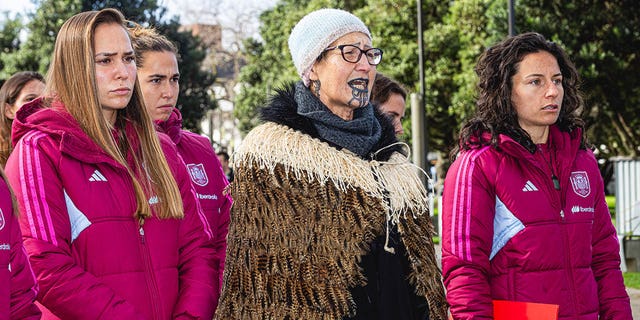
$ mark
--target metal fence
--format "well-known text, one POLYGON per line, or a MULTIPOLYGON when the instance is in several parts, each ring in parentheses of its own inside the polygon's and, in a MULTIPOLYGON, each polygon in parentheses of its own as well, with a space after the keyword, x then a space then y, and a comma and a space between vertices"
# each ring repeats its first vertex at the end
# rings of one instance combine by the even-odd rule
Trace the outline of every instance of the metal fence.
POLYGON ((619 235, 633 236, 640 235, 640 159, 617 158, 613 160, 614 165, 616 206, 616 223, 617 231, 619 235))
MULTIPOLYGON (((616 227, 621 246, 621 252, 622 261, 621 268, 625 271, 628 269, 638 269, 640 265, 640 253, 637 248, 636 242, 640 241, 640 159, 620 158, 616 158, 612 160, 614 167, 615 188, 616 204, 615 208, 616 216, 616 227)), ((632 271, 640 271, 640 270, 629 270, 632 271)))

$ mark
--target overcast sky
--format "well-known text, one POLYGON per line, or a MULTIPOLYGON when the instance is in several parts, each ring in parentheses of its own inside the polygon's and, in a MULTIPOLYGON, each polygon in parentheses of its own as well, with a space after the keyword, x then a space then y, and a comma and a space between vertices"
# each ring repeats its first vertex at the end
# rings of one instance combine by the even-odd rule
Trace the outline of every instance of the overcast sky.
MULTIPOLYGON (((228 23, 235 20, 237 13, 246 12, 253 12, 266 9, 274 5, 278 0, 158 0, 158 5, 167 7, 170 15, 180 15, 182 24, 190 24, 196 22, 216 22, 214 21, 195 21, 199 19, 208 20, 209 13, 217 11, 229 13, 220 17, 221 20, 229 20, 227 21, 219 21, 223 23, 228 23)), ((17 13, 35 12, 36 7, 30 0, 1 0, 0 13, 9 12, 12 18, 17 13)), ((4 20, 4 14, 0 14, 0 21, 4 20)))
POLYGON ((12 17, 19 12, 21 13, 27 11, 32 11, 35 9, 35 5, 29 0, 2 0, 2 4, 0 7, 0 12, 2 12, 0 19, 4 20, 4 12, 8 11, 12 17))
MULTIPOLYGON (((233 33, 228 29, 232 29, 245 35, 260 39, 258 27, 259 23, 258 17, 259 13, 275 5, 278 0, 158 0, 158 5, 167 7, 168 11, 168 18, 178 14, 182 24, 204 23, 213 24, 219 24, 223 26, 223 46, 233 41, 233 33)), ((4 17, 4 12, 9 12, 10 17, 14 17, 18 13, 23 14, 25 21, 27 18, 27 13, 32 13, 37 9, 31 0, 0 0, 2 4, 0 7, 0 24, 2 24, 4 17)), ((20 38, 26 38, 26 31, 24 31, 20 38)))

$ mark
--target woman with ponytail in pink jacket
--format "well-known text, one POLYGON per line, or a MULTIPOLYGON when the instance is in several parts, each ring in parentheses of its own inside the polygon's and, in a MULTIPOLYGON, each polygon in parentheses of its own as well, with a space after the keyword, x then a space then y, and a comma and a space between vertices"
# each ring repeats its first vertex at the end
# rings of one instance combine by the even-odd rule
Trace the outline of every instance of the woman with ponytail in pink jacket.
POLYGON ((138 69, 138 76, 147 111, 156 124, 158 131, 164 133, 170 137, 187 167, 200 204, 212 230, 214 247, 215 251, 213 264, 218 281, 213 284, 216 289, 216 306, 219 293, 221 289, 226 250, 227 236, 232 200, 229 194, 225 194, 224 190, 229 183, 226 178, 218 158, 208 138, 182 129, 182 116, 176 105, 178 101, 180 76, 178 65, 178 51, 176 47, 170 40, 153 29, 134 25, 130 30, 133 45, 136 55, 136 62, 138 69))

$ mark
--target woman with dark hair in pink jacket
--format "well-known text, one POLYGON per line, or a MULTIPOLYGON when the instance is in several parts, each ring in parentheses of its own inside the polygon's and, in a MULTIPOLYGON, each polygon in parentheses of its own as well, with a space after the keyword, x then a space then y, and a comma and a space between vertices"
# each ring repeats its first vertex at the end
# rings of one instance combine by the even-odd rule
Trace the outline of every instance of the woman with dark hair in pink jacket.
POLYGON ((559 319, 604 319, 631 320, 631 311, 620 268, 619 244, 604 197, 604 185, 593 152, 589 149, 584 132, 584 124, 578 114, 583 104, 578 88, 578 72, 562 48, 537 33, 525 33, 505 40, 485 50, 475 68, 479 78, 479 90, 476 115, 462 127, 457 158, 448 171, 445 181, 443 200, 442 267, 450 310, 454 319, 493 319, 492 299, 558 305, 559 319))
POLYGON ((16 204, 3 171, 0 167, 0 320, 17 319, 40 319, 41 313, 34 303, 37 292, 37 283, 22 243, 22 238, 17 218, 17 210, 14 210, 16 204))
POLYGON ((8 177, 18 199, 24 243, 40 289, 37 300, 46 319, 212 319, 216 293, 211 229, 201 210, 184 163, 168 137, 157 133, 146 111, 137 79, 134 51, 121 13, 113 9, 80 13, 68 19, 58 33, 46 83, 44 96, 25 105, 18 111, 13 126, 14 151, 7 162, 8 177))

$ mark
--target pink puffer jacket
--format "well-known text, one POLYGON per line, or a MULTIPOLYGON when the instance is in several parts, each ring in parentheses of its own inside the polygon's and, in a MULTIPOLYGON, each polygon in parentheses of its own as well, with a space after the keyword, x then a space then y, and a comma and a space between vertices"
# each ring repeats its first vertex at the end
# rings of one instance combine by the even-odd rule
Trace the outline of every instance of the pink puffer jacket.
POLYGON ((500 136, 500 151, 489 147, 462 152, 450 168, 445 181, 443 200, 443 274, 452 315, 456 319, 492 319, 492 299, 559 304, 559 319, 602 319, 631 320, 631 311, 620 269, 619 244, 604 197, 603 183, 593 152, 579 148, 581 133, 577 129, 573 134, 561 132, 552 126, 550 136, 551 150, 538 151, 533 155, 509 137, 500 136), (559 178, 560 190, 556 190, 551 178, 552 172, 559 178))

